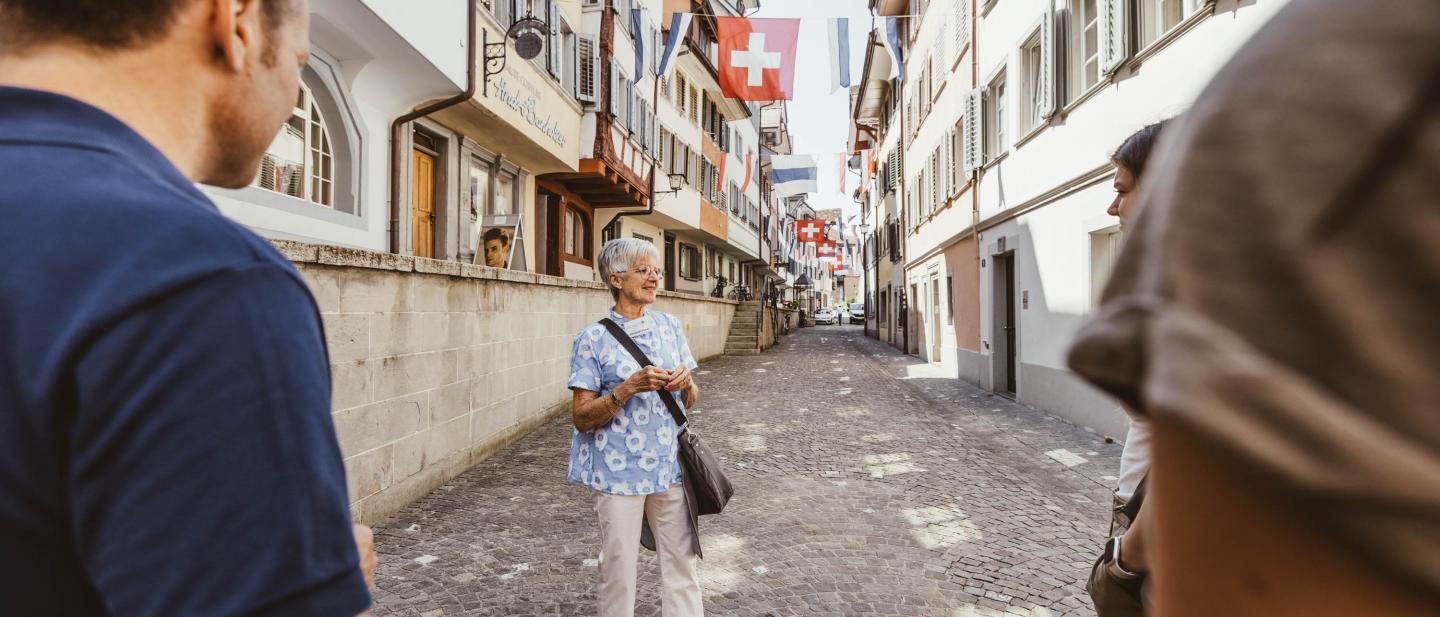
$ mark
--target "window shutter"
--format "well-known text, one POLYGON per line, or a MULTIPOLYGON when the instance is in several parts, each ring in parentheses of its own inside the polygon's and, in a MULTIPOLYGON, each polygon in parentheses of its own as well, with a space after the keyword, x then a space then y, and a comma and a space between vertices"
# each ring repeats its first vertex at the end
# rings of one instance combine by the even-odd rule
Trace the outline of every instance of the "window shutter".
POLYGON ((619 73, 618 68, 613 59, 607 66, 609 78, 609 86, 608 110, 615 119, 617 123, 619 122, 621 90, 619 83, 619 73))
POLYGON ((558 8, 556 0, 549 0, 546 6, 546 27, 547 69, 551 76, 557 76, 561 74, 561 56, 559 47, 560 35, 556 19, 560 12, 558 8))
POLYGON ((961 131, 956 128, 951 128, 947 136, 948 160, 948 172, 950 179, 950 188, 951 194, 958 193, 961 184, 959 174, 959 168, 963 165, 956 159, 962 155, 962 149, 960 146, 961 131))
POLYGON ((1040 117, 1048 119, 1055 115, 1057 108, 1056 84, 1058 75, 1056 57, 1055 14, 1054 9, 1046 11, 1043 17, 1040 35, 1039 77, 1037 98, 1040 117))
POLYGON ((981 99, 982 93, 978 89, 971 92, 966 98, 964 112, 964 172, 968 175, 982 165, 983 156, 981 143, 983 136, 983 123, 981 99))
POLYGON ((1100 0, 1101 10, 1099 29, 1101 38, 1101 56, 1100 60, 1103 74, 1111 74, 1120 67, 1128 57, 1128 42, 1125 9, 1127 3, 1123 0, 1100 0))
POLYGON ((959 59, 960 54, 969 37, 968 2, 957 1, 952 4, 953 29, 951 33, 952 39, 952 64, 959 59))
POLYGON ((596 88, 597 47, 594 35, 586 34, 577 34, 577 99, 582 102, 595 103, 597 98, 596 88))

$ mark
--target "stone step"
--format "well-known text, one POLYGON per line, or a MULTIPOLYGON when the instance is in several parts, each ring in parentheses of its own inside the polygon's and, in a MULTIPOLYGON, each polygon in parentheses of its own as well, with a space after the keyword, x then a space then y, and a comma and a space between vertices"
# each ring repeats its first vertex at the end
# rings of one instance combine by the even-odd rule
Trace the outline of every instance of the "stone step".
POLYGON ((760 351, 752 349, 742 350, 736 350, 732 351, 727 349, 724 355, 737 356, 748 356, 759 355, 760 351))

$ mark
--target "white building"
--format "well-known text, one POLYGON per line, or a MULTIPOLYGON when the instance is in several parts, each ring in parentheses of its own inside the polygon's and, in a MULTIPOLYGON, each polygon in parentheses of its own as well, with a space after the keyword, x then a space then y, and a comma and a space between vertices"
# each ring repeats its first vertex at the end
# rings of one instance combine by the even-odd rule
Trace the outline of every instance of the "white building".
POLYGON ((1115 404, 1088 387, 1066 369, 1065 356, 1076 329, 1094 309, 1121 241, 1116 220, 1104 212, 1114 196, 1110 155, 1126 137, 1143 126, 1182 113, 1220 67, 1285 1, 1277 0, 987 0, 977 6, 976 88, 969 93, 965 111, 969 158, 964 166, 979 185, 975 227, 951 224, 939 245, 954 244, 975 231, 980 262, 978 294, 954 302, 978 302, 979 355, 977 375, 969 375, 964 361, 955 368, 984 387, 1114 436, 1124 436, 1127 418, 1115 404))
POLYGON ((470 47, 467 26, 468 0, 436 0, 418 4, 393 0, 311 0, 311 60, 302 73, 302 89, 292 116, 267 152, 261 173, 252 187, 236 190, 205 188, 223 212, 268 237, 301 240, 388 251, 389 151, 391 121, 425 102, 457 95, 466 90, 470 47))

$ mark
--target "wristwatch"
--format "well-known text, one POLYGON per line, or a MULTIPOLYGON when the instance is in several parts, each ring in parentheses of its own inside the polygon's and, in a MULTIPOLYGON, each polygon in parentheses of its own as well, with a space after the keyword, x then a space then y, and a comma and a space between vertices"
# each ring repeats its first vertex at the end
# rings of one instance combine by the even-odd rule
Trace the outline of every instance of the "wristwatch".
POLYGON ((621 403, 615 395, 613 391, 607 395, 608 397, 615 405, 618 408, 622 407, 621 403))

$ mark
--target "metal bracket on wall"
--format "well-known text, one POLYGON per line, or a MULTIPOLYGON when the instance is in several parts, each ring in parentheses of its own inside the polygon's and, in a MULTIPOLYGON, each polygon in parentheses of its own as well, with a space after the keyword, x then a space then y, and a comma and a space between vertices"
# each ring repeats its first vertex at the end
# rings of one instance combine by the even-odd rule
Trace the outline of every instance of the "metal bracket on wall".
POLYGON ((483 84, 482 93, 488 97, 488 90, 489 78, 502 72, 506 68, 507 54, 507 44, 504 37, 497 43, 489 43, 488 38, 488 30, 483 30, 482 39, 484 56, 483 61, 483 84))

